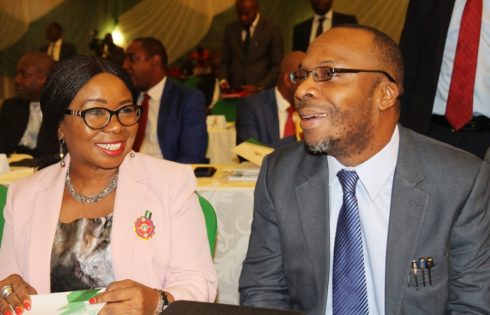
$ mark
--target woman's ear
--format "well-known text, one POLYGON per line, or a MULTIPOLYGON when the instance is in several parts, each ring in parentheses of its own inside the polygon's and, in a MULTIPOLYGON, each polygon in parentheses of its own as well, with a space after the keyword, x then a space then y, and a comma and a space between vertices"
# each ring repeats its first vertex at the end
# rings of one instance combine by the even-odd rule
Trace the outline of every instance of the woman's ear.
POLYGON ((62 128, 63 122, 61 122, 58 128, 57 133, 58 136, 58 140, 60 140, 64 139, 64 134, 62 128))

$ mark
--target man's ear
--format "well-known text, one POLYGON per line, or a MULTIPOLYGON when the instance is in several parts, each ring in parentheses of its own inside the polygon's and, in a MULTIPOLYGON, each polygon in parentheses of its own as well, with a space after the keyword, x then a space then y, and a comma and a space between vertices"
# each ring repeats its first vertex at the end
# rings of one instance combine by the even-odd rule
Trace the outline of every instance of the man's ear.
POLYGON ((383 111, 388 109, 396 105, 397 104, 397 100, 400 92, 398 87, 395 83, 386 81, 380 84, 381 94, 379 106, 379 110, 383 111))

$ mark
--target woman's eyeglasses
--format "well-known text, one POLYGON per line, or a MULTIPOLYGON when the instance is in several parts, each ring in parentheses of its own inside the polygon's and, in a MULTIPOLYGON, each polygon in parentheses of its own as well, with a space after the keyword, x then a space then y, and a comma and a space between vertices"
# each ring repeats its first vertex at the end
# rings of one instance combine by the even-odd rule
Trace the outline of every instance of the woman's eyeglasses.
POLYGON ((128 105, 123 107, 122 107, 115 111, 110 110, 106 108, 98 107, 91 108, 83 110, 77 110, 67 109, 65 113, 67 115, 77 116, 82 117, 85 123, 89 128, 97 130, 103 128, 108 125, 113 115, 117 115, 116 116, 120 124, 124 126, 131 126, 137 123, 143 111, 143 107, 136 105, 128 105))

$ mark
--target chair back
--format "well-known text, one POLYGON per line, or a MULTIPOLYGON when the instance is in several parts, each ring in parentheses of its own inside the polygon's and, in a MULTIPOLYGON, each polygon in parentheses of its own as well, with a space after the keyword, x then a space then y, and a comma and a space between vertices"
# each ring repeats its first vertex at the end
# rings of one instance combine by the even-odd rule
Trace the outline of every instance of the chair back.
POLYGON ((0 246, 3 234, 4 221, 4 217, 3 212, 6 201, 7 191, 7 187, 2 185, 0 185, 0 246))
POLYGON ((197 194, 199 201, 201 207, 204 215, 206 226, 209 243, 211 254, 213 257, 216 243, 217 223, 217 217, 214 209, 207 199, 198 194, 197 194))

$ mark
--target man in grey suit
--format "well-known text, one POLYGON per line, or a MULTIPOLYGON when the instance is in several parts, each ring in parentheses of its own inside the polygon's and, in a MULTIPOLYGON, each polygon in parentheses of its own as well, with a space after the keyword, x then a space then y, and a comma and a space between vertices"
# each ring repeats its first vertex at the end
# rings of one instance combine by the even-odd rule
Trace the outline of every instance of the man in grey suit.
POLYGON ((219 70, 220 88, 225 91, 230 89, 243 90, 247 93, 254 93, 263 89, 272 88, 278 79, 279 65, 283 56, 283 42, 280 28, 261 17, 259 13, 259 5, 257 0, 236 0, 235 6, 239 20, 232 23, 226 26, 223 38, 222 53, 222 57, 219 70))
POLYGON ((240 100, 237 107, 236 125, 237 137, 236 143, 239 144, 251 138, 254 138, 267 145, 276 148, 296 141, 296 135, 289 135, 285 134, 285 127, 288 117, 288 108, 294 105, 294 95, 297 85, 293 84, 289 79, 289 73, 297 69, 305 56, 304 52, 297 51, 291 52, 284 57, 281 63, 279 77, 276 86, 263 92, 246 97, 240 100))
POLYGON ((298 85, 295 96, 305 141, 278 149, 264 160, 255 191, 255 205, 249 248, 243 267, 239 286, 241 303, 245 305, 302 310, 308 315, 341 314, 339 307, 358 305, 350 314, 490 314, 490 218, 488 201, 490 193, 489 164, 470 154, 397 125, 400 110, 399 97, 403 91, 403 63, 399 48, 388 36, 372 28, 357 26, 334 27, 312 43, 300 69, 290 76, 298 85), (346 253, 345 243, 359 245, 348 249, 356 252, 356 273, 352 273, 353 259, 336 260, 337 253, 346 253), (346 172, 358 177, 349 196, 343 195, 344 185, 342 178, 346 172), (348 232, 357 233, 358 240, 346 238, 345 225, 357 219, 357 227, 348 232), (358 288, 357 293, 351 291, 342 302, 336 298, 351 286, 358 288), (345 284, 341 276, 355 278, 355 283, 345 284), (346 209, 350 209, 352 216, 344 221, 346 209))

